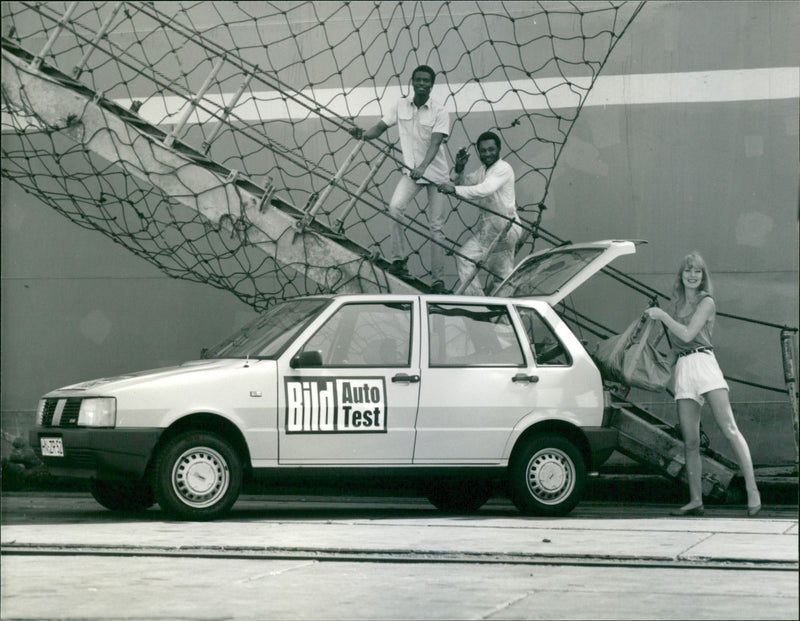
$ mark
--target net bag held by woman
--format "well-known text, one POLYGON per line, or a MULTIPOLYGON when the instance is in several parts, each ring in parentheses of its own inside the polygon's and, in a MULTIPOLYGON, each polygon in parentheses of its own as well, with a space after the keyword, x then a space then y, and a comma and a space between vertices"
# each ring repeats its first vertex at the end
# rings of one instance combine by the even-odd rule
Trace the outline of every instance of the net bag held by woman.
POLYGON ((655 321, 643 316, 630 324, 622 333, 610 337, 600 342, 592 355, 602 374, 605 379, 629 386, 657 392, 665 389, 671 377, 671 366, 668 356, 658 351, 653 342, 655 321))

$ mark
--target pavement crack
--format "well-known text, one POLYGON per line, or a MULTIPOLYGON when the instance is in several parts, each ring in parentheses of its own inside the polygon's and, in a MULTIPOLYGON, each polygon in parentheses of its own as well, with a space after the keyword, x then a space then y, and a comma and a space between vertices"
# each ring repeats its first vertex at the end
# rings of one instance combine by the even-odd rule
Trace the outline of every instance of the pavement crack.
POLYGON ((687 548, 678 554, 674 559, 678 561, 687 560, 693 560, 698 558, 696 557, 692 558, 688 553, 693 549, 705 542, 716 534, 712 532, 708 532, 706 536, 697 541, 693 543, 687 548))
POLYGON ((497 614, 509 608, 517 603, 526 599, 532 594, 536 592, 535 590, 523 593, 517 597, 509 600, 497 606, 489 611, 488 614, 479 617, 484 620, 493 618, 497 614))
POLYGON ((272 571, 254 575, 234 582, 234 584, 245 584, 259 581, 264 578, 269 578, 282 575, 299 569, 303 569, 318 563, 315 559, 311 561, 300 563, 287 567, 272 571))

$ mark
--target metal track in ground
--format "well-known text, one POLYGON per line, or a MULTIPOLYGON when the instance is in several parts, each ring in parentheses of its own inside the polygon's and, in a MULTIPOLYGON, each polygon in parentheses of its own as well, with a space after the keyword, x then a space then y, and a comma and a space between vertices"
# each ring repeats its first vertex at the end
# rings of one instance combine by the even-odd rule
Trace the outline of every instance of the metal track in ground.
POLYGON ((487 554, 482 553, 397 550, 393 551, 347 550, 327 550, 296 548, 285 548, 209 547, 174 548, 143 546, 50 546, 19 544, 7 544, 0 547, 0 555, 35 556, 139 557, 256 560, 308 560, 318 562, 361 562, 368 563, 407 564, 536 565, 659 568, 691 568, 701 570, 719 570, 798 571, 798 563, 773 561, 763 562, 744 561, 740 559, 667 559, 659 558, 591 555, 487 554))

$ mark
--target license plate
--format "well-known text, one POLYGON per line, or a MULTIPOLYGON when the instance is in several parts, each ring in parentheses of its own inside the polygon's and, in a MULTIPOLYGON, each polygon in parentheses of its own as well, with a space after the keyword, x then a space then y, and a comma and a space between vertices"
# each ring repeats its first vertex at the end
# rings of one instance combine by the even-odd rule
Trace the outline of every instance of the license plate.
POLYGON ((41 447, 43 456, 58 457, 64 457, 64 452, 63 447, 62 438, 40 438, 41 447))

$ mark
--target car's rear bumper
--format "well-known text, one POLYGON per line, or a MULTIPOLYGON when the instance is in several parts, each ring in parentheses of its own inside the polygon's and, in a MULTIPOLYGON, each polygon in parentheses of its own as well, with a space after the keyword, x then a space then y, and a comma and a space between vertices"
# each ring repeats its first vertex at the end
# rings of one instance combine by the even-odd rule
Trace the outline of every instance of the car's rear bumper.
POLYGON ((618 430, 606 427, 584 427, 582 429, 588 441, 589 445, 591 463, 586 465, 592 470, 597 470, 611 455, 617 446, 618 440, 618 430))
POLYGON ((99 429, 48 427, 36 427, 29 432, 29 444, 51 474, 58 476, 107 479, 139 479, 143 477, 151 456, 163 430, 159 429, 99 429), (64 456, 42 456, 41 438, 62 438, 64 456))

